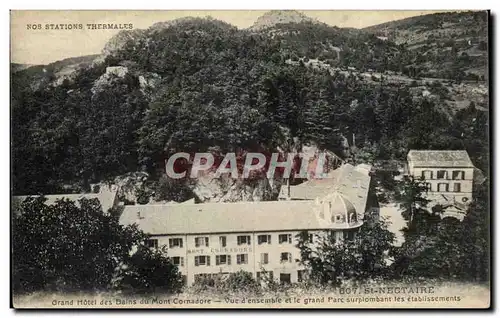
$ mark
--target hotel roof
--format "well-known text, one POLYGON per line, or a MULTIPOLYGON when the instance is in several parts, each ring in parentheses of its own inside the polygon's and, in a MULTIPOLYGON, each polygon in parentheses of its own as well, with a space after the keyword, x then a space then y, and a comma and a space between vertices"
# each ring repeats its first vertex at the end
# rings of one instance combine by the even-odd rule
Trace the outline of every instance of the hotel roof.
POLYGON ((144 232, 151 234, 192 234, 215 233, 250 232, 305 229, 319 229, 323 228, 315 214, 316 201, 266 201, 259 202, 213 203, 169 205, 137 205, 125 206, 120 219, 120 224, 125 225, 137 223, 144 232))
MULTIPOLYGON (((329 194, 337 192, 341 194, 349 200, 354 206, 358 214, 364 214, 369 188, 371 178, 369 174, 369 170, 370 166, 362 165, 354 167, 352 164, 345 164, 333 171, 328 178, 320 179, 314 179, 295 186, 290 186, 290 200, 314 200, 317 198, 321 198, 329 194)), ((286 193, 287 190, 284 186, 282 192, 286 193)))
POLYGON ((409 163, 413 165, 413 167, 450 167, 473 168, 474 166, 469 157, 467 151, 463 150, 410 150, 408 154, 408 159, 409 163))
MULTIPOLYGON (((78 204, 79 200, 83 198, 90 199, 98 199, 101 205, 103 212, 107 212, 111 208, 113 207, 117 195, 117 191, 103 191, 99 193, 73 194, 63 194, 45 195, 46 200, 46 204, 50 205, 54 204, 57 200, 64 199, 68 199, 77 203, 78 204)), ((13 196, 13 204, 18 204, 22 202, 29 197, 37 197, 40 195, 26 195, 22 196, 13 196)))
POLYGON ((225 203, 141 205, 129 205, 125 206, 120 218, 120 224, 127 225, 136 223, 144 232, 155 235, 254 232, 261 232, 295 230, 310 230, 344 228, 361 226, 362 222, 354 224, 348 222, 352 213, 356 213, 362 219, 366 206, 370 177, 365 167, 357 168, 350 165, 346 165, 336 171, 335 179, 319 179, 310 181, 295 187, 297 195, 305 191, 304 200, 291 200, 225 203), (332 213, 322 214, 325 205, 329 203, 332 213), (342 215, 344 221, 336 224, 334 219, 335 215, 342 215))

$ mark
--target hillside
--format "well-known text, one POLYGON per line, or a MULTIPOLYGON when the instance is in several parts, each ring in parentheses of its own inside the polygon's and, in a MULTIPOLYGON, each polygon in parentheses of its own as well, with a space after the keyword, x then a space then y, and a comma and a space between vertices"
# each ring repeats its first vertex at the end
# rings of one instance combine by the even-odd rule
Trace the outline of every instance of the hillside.
POLYGON ((41 89, 49 85, 54 86, 60 85, 66 80, 73 80, 77 70, 90 66, 99 55, 90 55, 85 56, 69 58, 45 65, 23 65, 12 63, 11 66, 11 73, 18 77, 25 77, 32 89, 35 90, 41 89))
POLYGON ((280 24, 297 23, 302 23, 306 22, 311 23, 320 23, 305 15, 297 11, 293 10, 272 10, 259 17, 249 29, 253 31, 258 31, 274 27, 280 24))
MULTIPOLYGON (((14 194, 88 190, 91 183, 114 180, 118 176, 138 171, 150 175, 141 185, 137 196, 153 193, 160 200, 186 199, 198 186, 185 181, 172 184, 163 175, 165 159, 175 152, 245 153, 249 151, 299 151, 306 145, 329 150, 351 162, 367 162, 390 159, 403 160, 409 148, 434 149, 468 149, 479 168, 487 171, 488 158, 479 154, 488 152, 487 134, 488 120, 486 95, 478 83, 462 83, 458 80, 428 79, 405 75, 413 51, 364 31, 345 30, 309 21, 279 23, 260 30, 241 30, 223 21, 201 18, 186 18, 159 24, 145 30, 119 34, 109 42, 102 55, 51 64, 50 74, 60 73, 66 68, 73 69, 64 80, 50 79, 46 82, 40 80, 48 67, 33 67, 12 74, 13 180, 14 194), (463 99, 459 106, 455 102, 458 95, 463 99)), ((225 184, 219 188, 230 191, 251 187, 269 187, 252 180, 245 180, 245 184, 225 184)))
POLYGON ((470 11, 468 12, 461 12, 441 13, 419 16, 368 27, 363 30, 379 36, 383 36, 396 43, 403 45, 413 52, 416 58, 410 65, 418 70, 425 77, 432 77, 455 78, 460 77, 473 80, 480 79, 487 79, 488 35, 488 13, 484 11, 470 11))

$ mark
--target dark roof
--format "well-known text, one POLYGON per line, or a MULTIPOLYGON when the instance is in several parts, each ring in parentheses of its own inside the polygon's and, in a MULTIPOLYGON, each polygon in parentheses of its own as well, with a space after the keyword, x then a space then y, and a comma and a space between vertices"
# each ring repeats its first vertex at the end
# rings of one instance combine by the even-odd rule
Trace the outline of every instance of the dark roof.
POLYGON ((413 167, 452 167, 473 168, 474 166, 468 155, 467 151, 463 150, 411 150, 408 154, 408 159, 409 163, 413 164, 413 167))

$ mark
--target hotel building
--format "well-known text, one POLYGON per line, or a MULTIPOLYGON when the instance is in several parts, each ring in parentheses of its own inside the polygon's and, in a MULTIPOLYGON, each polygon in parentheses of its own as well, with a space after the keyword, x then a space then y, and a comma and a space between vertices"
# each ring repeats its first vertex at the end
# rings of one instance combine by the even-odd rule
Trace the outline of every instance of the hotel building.
POLYGON ((150 247, 159 249, 165 252, 178 267, 189 286, 201 277, 216 274, 226 274, 243 270, 251 273, 258 281, 265 272, 274 280, 284 283, 297 282, 301 280, 305 272, 299 262, 300 258, 296 235, 306 230, 314 243, 317 234, 333 230, 338 239, 352 239, 362 224, 372 216, 378 219, 378 206, 374 195, 370 190, 370 167, 345 164, 333 172, 331 178, 319 180, 311 180, 296 186, 284 187, 278 201, 197 204, 189 203, 154 205, 138 205, 124 206, 120 219, 121 225, 138 224, 139 228, 151 236, 147 242, 150 247))
POLYGON ((446 217, 450 216, 462 220, 472 199, 473 184, 474 176, 474 166, 465 150, 411 150, 407 157, 409 174, 415 177, 415 179, 422 179, 427 188, 426 196, 431 202, 430 206, 441 205, 445 210, 441 217, 446 217))

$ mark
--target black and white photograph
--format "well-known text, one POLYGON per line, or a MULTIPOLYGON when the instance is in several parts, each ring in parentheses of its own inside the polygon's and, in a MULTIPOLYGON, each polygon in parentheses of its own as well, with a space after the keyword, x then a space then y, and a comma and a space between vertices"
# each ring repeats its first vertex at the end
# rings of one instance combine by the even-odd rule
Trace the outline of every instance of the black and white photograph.
POLYGON ((139 10, 11 10, 10 15, 10 248, 11 306, 16 309, 248 309, 473 308, 491 308, 491 262, 490 189, 491 185, 490 104, 490 12, 485 10, 398 11, 288 10, 215 10, 209 11, 139 10))

